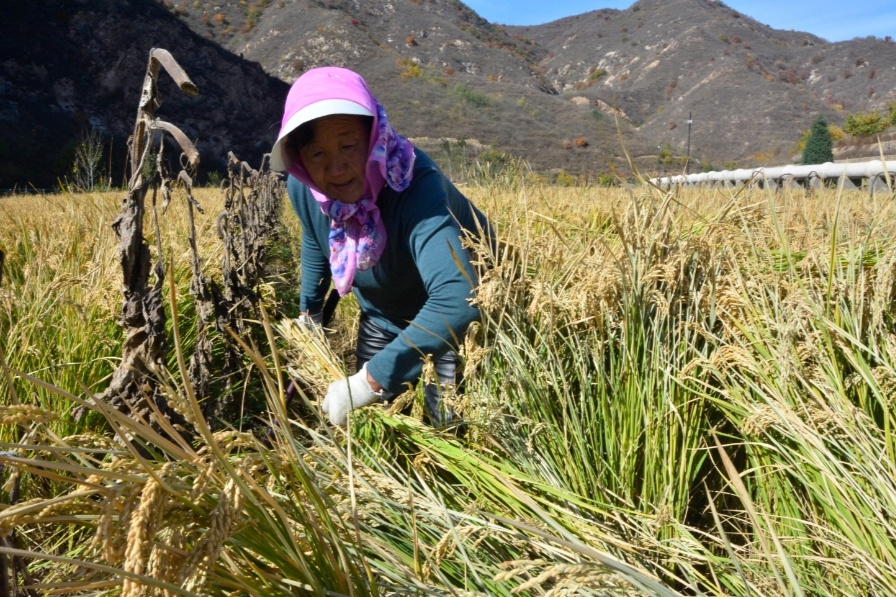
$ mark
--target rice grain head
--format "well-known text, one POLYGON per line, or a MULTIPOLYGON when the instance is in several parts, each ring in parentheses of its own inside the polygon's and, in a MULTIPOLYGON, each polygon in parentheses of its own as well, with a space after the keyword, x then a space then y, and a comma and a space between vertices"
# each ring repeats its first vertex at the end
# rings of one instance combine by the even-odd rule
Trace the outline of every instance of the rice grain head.
POLYGON ((745 418, 741 424, 741 431, 748 436, 760 436, 766 433, 779 419, 777 413, 770 407, 766 405, 759 405, 754 407, 751 413, 745 418))
MULTIPOLYGON (((167 528, 160 534, 159 540, 153 547, 146 570, 147 575, 155 579, 174 584, 178 583, 178 574, 185 552, 184 527, 171 524, 170 519, 166 523, 167 528)), ((174 597, 174 593, 163 589, 160 593, 161 597, 174 597)))
POLYGON ((458 539, 464 541, 477 532, 485 530, 483 527, 468 525, 459 525, 453 529, 449 529, 438 542, 430 555, 424 564, 422 571, 422 580, 426 583, 431 576, 434 568, 438 568, 443 560, 451 556, 458 547, 458 539))
MULTIPOLYGON (((128 526, 127 545, 125 553, 124 570, 138 574, 144 574, 157 529, 165 514, 167 497, 166 493, 162 485, 155 478, 150 477, 143 486, 138 506, 132 517, 128 526)), ((143 585, 129 578, 125 578, 122 589, 122 597, 140 597, 144 591, 143 585)))
POLYGON ((726 344, 719 347, 712 355, 710 361, 714 368, 723 373, 733 369, 741 369, 747 371, 756 371, 756 362, 754 358, 747 350, 740 346, 730 344, 726 344))
POLYGON ((209 568, 214 565, 238 522, 243 502, 243 497, 238 485, 231 477, 226 483, 218 498, 218 503, 209 516, 209 527, 204 537, 199 541, 182 566, 177 576, 180 584, 190 591, 201 592, 207 579, 209 568))
POLYGON ((32 404, 18 404, 10 405, 0 406, 0 425, 19 425, 46 424, 58 420, 59 416, 55 413, 32 404))

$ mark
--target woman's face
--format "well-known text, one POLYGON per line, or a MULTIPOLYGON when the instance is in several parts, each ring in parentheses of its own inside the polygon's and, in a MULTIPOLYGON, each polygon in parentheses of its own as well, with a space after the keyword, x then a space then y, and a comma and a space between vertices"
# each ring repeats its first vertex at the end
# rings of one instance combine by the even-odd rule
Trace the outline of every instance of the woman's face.
POLYGON ((363 117, 351 115, 333 115, 320 118, 312 121, 313 139, 298 152, 302 162, 315 185, 328 197, 344 203, 353 204, 361 199, 364 189, 369 140, 369 127, 363 117))

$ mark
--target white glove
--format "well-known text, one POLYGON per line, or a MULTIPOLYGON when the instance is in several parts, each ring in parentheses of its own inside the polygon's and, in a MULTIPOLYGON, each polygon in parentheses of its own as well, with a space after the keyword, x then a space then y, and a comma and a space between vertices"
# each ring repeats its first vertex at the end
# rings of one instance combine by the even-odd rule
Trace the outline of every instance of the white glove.
POLYGON ((294 320, 297 325, 313 331, 322 331, 323 325, 323 315, 321 311, 317 313, 302 314, 294 320))
POLYGON ((321 407, 323 412, 329 416, 332 425, 344 425, 348 415, 352 410, 366 406, 374 402, 383 395, 383 391, 374 391, 368 382, 366 363, 359 372, 345 379, 334 381, 330 385, 321 407))

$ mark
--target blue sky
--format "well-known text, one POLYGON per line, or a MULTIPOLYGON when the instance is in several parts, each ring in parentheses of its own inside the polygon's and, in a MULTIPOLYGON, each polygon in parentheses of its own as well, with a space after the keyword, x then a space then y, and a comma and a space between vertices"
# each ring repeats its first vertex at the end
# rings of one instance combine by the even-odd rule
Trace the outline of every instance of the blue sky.
MULTIPOLYGON (((830 41, 842 41, 872 35, 882 38, 888 35, 896 37, 896 3, 892 0, 854 0, 847 2, 840 0, 723 0, 726 5, 762 23, 777 29, 804 31, 812 33, 830 41)), ((534 25, 603 8, 625 9, 633 4, 634 0, 463 0, 466 4, 484 18, 495 23, 511 25, 534 25)))

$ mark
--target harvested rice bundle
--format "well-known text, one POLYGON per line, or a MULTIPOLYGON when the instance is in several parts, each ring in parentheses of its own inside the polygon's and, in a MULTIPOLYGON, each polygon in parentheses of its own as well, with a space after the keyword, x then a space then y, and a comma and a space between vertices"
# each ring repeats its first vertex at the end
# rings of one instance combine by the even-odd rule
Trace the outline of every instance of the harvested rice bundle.
POLYGON ((323 394, 331 380, 345 378, 345 367, 330 345, 322 327, 305 325, 291 319, 284 319, 275 325, 275 329, 287 344, 286 357, 286 369, 291 378, 305 382, 323 394))

